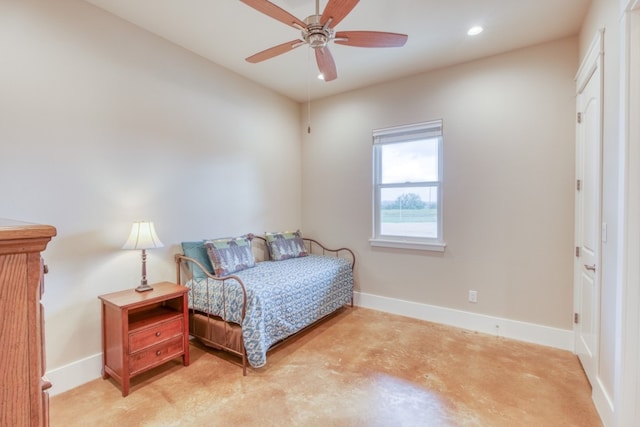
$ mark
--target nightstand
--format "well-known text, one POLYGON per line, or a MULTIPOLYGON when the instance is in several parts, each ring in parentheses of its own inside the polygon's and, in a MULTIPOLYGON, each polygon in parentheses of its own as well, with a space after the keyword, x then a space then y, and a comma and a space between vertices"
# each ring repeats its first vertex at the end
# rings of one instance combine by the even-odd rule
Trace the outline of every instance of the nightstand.
POLYGON ((121 385, 123 398, 129 394, 130 378, 180 356, 184 366, 189 366, 189 348, 187 288, 170 282, 152 284, 153 291, 137 292, 133 289, 98 296, 102 303, 102 334, 103 362, 102 375, 104 379, 112 377, 121 385))

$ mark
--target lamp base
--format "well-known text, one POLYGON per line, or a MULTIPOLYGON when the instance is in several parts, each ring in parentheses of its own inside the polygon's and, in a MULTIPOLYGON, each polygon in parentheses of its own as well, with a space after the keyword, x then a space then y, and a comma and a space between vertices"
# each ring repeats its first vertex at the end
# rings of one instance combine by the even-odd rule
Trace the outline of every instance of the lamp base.
POLYGON ((141 284, 136 288, 135 289, 136 292, 142 292, 151 291, 154 289, 151 286, 145 283, 146 284, 141 284))

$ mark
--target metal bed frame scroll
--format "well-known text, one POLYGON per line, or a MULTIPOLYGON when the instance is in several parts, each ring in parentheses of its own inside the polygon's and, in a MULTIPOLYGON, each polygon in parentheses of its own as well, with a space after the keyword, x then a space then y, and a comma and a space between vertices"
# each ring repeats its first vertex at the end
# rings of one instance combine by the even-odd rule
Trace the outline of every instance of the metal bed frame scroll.
MULTIPOLYGON (((176 254, 176 279, 178 284, 184 284, 193 278, 193 271, 199 269, 209 278, 220 282, 222 291, 223 311, 222 317, 199 311, 189 307, 189 333, 207 346, 233 354, 241 358, 241 364, 243 371, 243 376, 247 376, 247 357, 242 336, 242 325, 246 316, 247 294, 246 287, 241 278, 235 275, 219 277, 209 273, 201 263, 194 259, 181 254, 176 254), (241 323, 237 324, 226 320, 226 303, 225 292, 226 288, 231 281, 238 283, 243 291, 244 299, 242 307, 241 323)), ((313 254, 346 258, 351 261, 351 269, 354 270, 356 260, 354 252, 347 248, 329 249, 316 240, 310 238, 302 237, 309 254, 313 254)), ((252 249, 257 262, 269 260, 266 238, 260 236, 252 235, 252 249), (260 242, 257 246, 256 241, 260 242)), ((297 332, 271 346, 269 351, 311 327, 316 325, 336 312, 334 312, 318 320, 297 332)), ((207 306, 209 302, 209 286, 207 286, 207 306)), ((192 300, 193 290, 189 289, 189 299, 192 300)), ((352 293, 350 307, 354 306, 352 293)))

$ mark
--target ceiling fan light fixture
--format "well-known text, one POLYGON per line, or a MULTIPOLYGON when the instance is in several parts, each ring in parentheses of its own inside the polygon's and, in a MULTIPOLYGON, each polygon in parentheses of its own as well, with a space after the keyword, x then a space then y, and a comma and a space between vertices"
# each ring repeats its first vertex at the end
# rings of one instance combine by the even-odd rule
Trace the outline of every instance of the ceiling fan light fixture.
POLYGON ((318 48, 325 47, 329 41, 327 36, 323 34, 315 33, 313 34, 308 34, 307 38, 306 39, 307 43, 313 48, 318 48))

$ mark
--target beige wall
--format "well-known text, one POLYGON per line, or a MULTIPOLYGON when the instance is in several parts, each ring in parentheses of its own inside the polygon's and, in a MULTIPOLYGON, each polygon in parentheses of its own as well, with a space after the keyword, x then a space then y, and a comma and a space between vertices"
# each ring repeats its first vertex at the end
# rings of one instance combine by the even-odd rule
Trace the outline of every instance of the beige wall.
MULTIPOLYGON (((312 104, 312 133, 303 139, 303 223, 305 233, 319 237, 331 244, 351 246, 358 255, 357 286, 361 292, 571 330, 572 278, 575 99, 574 77, 578 62, 578 40, 569 38, 317 101, 312 104), (441 118, 444 122, 444 239, 448 245, 444 255, 418 251, 371 248, 368 243, 371 233, 371 133, 374 129, 441 118), (467 303, 467 292, 470 288, 478 291, 478 304, 467 303)), ((306 114, 302 121, 306 128, 306 114)))
POLYGON ((148 270, 151 281, 175 279, 172 258, 180 241, 301 226, 301 210, 299 106, 294 103, 79 0, 6 0, 0 1, 0 191, 0 217, 52 224, 59 230, 44 256, 50 268, 45 293, 48 370, 100 353, 100 310, 97 295, 138 285, 140 276, 140 253, 121 250, 134 220, 152 219, 165 248, 149 251, 148 270))

